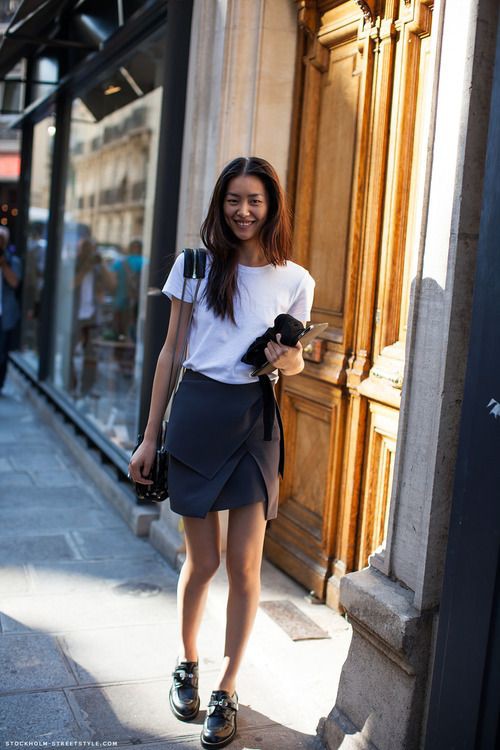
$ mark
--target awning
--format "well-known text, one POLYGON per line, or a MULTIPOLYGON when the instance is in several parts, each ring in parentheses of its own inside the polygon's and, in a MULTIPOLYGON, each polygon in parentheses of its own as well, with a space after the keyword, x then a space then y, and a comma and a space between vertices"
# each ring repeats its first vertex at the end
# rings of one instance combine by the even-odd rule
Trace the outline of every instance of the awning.
MULTIPOLYGON (((85 0, 23 0, 17 10, 5 32, 0 48, 0 79, 4 78, 23 57, 34 57, 42 54, 49 55, 64 49, 73 49, 73 59, 76 52, 81 51, 80 59, 90 52, 94 51, 125 23, 136 12, 142 8, 155 4, 155 0, 85 0)), ((73 66, 77 60, 72 59, 73 66)))
POLYGON ((57 33, 59 29, 59 18, 65 7, 74 3, 74 0, 24 0, 18 8, 6 31, 0 47, 0 79, 5 77, 22 58, 31 56, 36 49, 51 39, 57 39, 57 33))
MULTIPOLYGON (((166 10, 168 0, 23 0, 8 27, 0 47, 0 81, 4 79, 4 85, 0 92, 0 111, 9 114, 21 114, 23 105, 21 90, 24 79, 8 73, 24 58, 30 59, 34 65, 28 66, 33 86, 30 105, 48 96, 60 82, 59 71, 65 76, 91 59, 92 54, 107 47, 133 17, 148 13, 155 8, 166 10)), ((137 54, 114 72, 110 80, 95 80, 95 90, 88 90, 81 96, 96 119, 100 119, 110 112, 148 92, 154 85, 150 80, 154 62, 138 50, 137 54), (115 97, 103 96, 103 85, 106 92, 117 91, 115 97)))

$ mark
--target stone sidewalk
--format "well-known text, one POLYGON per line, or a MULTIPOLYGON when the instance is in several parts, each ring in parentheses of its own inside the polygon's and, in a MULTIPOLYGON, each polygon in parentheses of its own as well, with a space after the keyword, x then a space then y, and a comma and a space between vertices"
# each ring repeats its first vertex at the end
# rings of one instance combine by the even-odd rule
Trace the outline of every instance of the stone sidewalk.
MULTIPOLYGON (((198 749, 204 709, 194 723, 181 723, 172 716, 168 704, 169 677, 176 657, 176 611, 175 594, 177 574, 145 538, 136 537, 102 492, 91 481, 55 432, 45 424, 26 395, 26 387, 9 380, 0 399, 0 747, 140 747, 144 750, 198 749)), ((239 733, 230 746, 233 750, 296 750, 317 748, 316 729, 319 720, 333 708, 342 664, 346 658, 351 635, 347 621, 324 606, 309 603, 304 590, 266 561, 263 567, 262 601, 284 599, 292 602, 330 634, 330 639, 294 641, 260 608, 239 683, 239 733)), ((201 705, 206 705, 222 654, 226 580, 222 569, 212 585, 200 639, 201 705)))

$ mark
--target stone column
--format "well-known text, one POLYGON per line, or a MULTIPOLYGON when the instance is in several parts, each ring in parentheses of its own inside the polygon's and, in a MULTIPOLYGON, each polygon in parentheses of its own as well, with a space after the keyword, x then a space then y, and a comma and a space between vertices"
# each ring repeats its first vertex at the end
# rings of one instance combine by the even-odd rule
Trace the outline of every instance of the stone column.
POLYGON ((179 248, 200 244, 199 229, 205 214, 216 177, 225 163, 239 155, 259 155, 272 162, 284 183, 286 179, 291 121, 296 41, 296 6, 293 0, 194 0, 186 120, 177 244, 179 248))
POLYGON ((412 286, 404 381, 386 549, 372 556, 368 569, 344 576, 340 588, 340 600, 354 629, 351 647, 343 669, 335 707, 319 730, 328 749, 416 750, 420 744, 425 719, 429 672, 433 657, 433 637, 437 621, 448 528, 470 326, 475 259, 478 237, 498 8, 495 0, 462 0, 455 3, 436 2, 434 12, 435 35, 432 112, 433 125, 429 131, 427 177, 425 182, 418 267, 412 286))
MULTIPOLYGON (((180 195, 177 235, 177 248, 200 246, 199 229, 205 215, 216 178, 224 164, 236 156, 257 155, 266 158, 275 166, 282 181, 286 184, 293 92, 296 38, 296 3, 292 0, 195 0, 193 10, 180 195)), ((160 518, 151 525, 150 538, 152 543, 174 566, 179 567, 183 558, 183 545, 178 516, 170 511, 168 504, 162 504, 160 518)))

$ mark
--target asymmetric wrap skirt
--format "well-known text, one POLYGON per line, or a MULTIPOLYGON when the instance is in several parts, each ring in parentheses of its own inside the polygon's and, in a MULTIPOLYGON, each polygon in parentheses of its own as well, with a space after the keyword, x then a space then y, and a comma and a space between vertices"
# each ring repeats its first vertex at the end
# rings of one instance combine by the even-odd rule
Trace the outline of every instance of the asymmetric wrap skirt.
POLYGON ((185 372, 173 401, 168 425, 166 446, 169 454, 169 476, 168 481, 171 509, 179 515, 204 518, 209 511, 239 507, 261 501, 265 503, 265 515, 268 520, 275 518, 278 512, 279 468, 283 466, 283 439, 281 421, 276 405, 270 440, 264 440, 264 401, 261 383, 226 384, 189 369, 185 372))

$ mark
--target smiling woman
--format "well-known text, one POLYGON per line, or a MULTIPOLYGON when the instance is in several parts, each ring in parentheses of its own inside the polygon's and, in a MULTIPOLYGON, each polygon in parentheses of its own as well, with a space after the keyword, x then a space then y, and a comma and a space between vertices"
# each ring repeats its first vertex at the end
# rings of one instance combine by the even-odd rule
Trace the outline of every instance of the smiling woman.
MULTIPOLYGON (((133 481, 147 484, 156 446, 156 438, 169 394, 169 375, 172 370, 178 322, 192 312, 184 374, 171 408, 167 437, 169 457, 169 492, 172 511, 182 515, 186 538, 186 560, 180 575, 178 593, 181 642, 169 700, 174 715, 185 722, 196 718, 199 710, 197 637, 209 583, 221 560, 218 510, 229 510, 227 557, 229 588, 224 661, 210 700, 201 737, 203 748, 224 747, 235 736, 238 705, 236 678, 257 609, 260 590, 260 569, 266 521, 278 516, 279 474, 283 466, 283 434, 278 409, 271 409, 269 423, 266 417, 269 400, 274 404, 273 385, 253 375, 253 367, 241 359, 251 342, 271 325, 278 314, 287 313, 304 321, 309 320, 314 287, 313 279, 306 270, 291 260, 290 222, 284 194, 275 170, 266 160, 256 157, 239 157, 228 164, 218 178, 201 232, 207 251, 207 276, 200 281, 198 298, 194 305, 194 279, 183 279, 183 254, 176 259, 163 290, 173 302, 167 337, 157 364, 144 440, 131 459, 129 470, 133 481)), ((275 341, 265 352, 274 369, 269 379, 275 384, 280 372, 288 376, 302 371, 302 345, 285 346, 275 341)))
POLYGON ((223 318, 227 317, 234 323, 234 301, 237 290, 237 279, 238 265, 255 266, 271 265, 275 267, 284 265, 291 256, 292 248, 290 215, 277 173, 269 162, 255 157, 239 157, 228 164, 217 180, 206 218, 201 227, 201 236, 205 246, 209 249, 212 261, 207 288, 207 299, 216 316, 223 318))
POLYGON ((232 179, 229 184, 224 203, 224 215, 228 224, 241 243, 240 252, 243 259, 247 256, 254 255, 253 250, 257 249, 256 257, 261 262, 253 263, 247 263, 247 265, 265 265, 267 261, 259 243, 259 236, 267 218, 268 210, 268 199, 267 192, 261 179, 251 175, 242 175, 232 179))

